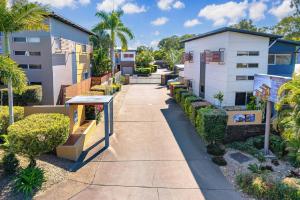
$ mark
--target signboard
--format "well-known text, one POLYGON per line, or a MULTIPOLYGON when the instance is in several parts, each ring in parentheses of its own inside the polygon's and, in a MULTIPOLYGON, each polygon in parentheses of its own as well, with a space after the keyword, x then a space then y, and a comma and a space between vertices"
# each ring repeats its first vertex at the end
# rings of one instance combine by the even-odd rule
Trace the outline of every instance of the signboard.
POLYGON ((254 96, 259 97, 264 100, 266 101, 270 101, 276 103, 278 100, 278 90, 280 87, 282 85, 287 82, 291 80, 292 79, 288 77, 276 76, 261 74, 256 74, 254 78, 254 87, 253 92, 254 90, 254 96))
POLYGON ((212 51, 206 50, 205 53, 205 59, 207 64, 212 63, 210 62, 217 63, 223 63, 224 61, 224 50, 219 49, 221 50, 217 51, 212 51))

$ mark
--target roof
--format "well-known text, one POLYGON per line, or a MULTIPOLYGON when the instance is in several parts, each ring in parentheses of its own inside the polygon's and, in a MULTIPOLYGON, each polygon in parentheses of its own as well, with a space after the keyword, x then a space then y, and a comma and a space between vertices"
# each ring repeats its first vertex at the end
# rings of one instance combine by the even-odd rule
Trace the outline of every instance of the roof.
POLYGON ((188 42, 202 38, 225 32, 233 32, 245 34, 253 35, 257 36, 266 37, 274 39, 277 39, 283 37, 280 35, 278 35, 266 33, 252 31, 240 29, 228 27, 224 27, 219 29, 218 29, 202 34, 196 36, 182 41, 180 42, 188 42))
POLYGON ((90 105, 103 104, 109 103, 113 98, 113 96, 76 96, 66 102, 66 105, 90 105))
POLYGON ((276 40, 279 42, 286 43, 298 46, 300 46, 300 41, 289 40, 281 39, 276 40))
POLYGON ((94 35, 96 34, 91 31, 71 21, 60 15, 55 13, 56 12, 51 12, 50 14, 50 18, 51 17, 64 23, 73 27, 86 33, 90 35, 94 35))

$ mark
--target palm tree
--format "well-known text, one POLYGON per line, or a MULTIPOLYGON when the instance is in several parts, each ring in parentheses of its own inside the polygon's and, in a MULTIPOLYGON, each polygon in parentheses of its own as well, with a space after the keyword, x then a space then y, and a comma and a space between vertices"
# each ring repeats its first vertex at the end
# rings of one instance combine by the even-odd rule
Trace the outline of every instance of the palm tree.
POLYGON ((106 31, 109 33, 110 37, 110 54, 112 66, 112 73, 114 73, 115 67, 115 51, 116 39, 118 38, 120 41, 122 46, 122 50, 126 50, 128 48, 128 44, 127 37, 133 40, 134 36, 130 29, 123 24, 121 20, 121 16, 123 15, 123 11, 112 11, 111 13, 107 13, 102 11, 96 13, 96 16, 100 18, 101 22, 95 26, 94 30, 99 31, 106 31))
MULTIPOLYGON (((16 1, 13 5, 9 6, 7 0, 0 0, 0 32, 2 32, 4 36, 4 42, 3 47, 4 51, 4 55, 8 57, 10 56, 10 51, 9 36, 14 32, 27 31, 48 30, 48 26, 46 23, 46 19, 48 15, 47 8, 40 5, 36 3, 28 3, 27 0, 22 0, 16 1)), ((11 77, 8 77, 7 86, 8 84, 9 113, 10 117, 9 121, 11 125, 14 121, 13 106, 13 76, 11 73, 11 77)))

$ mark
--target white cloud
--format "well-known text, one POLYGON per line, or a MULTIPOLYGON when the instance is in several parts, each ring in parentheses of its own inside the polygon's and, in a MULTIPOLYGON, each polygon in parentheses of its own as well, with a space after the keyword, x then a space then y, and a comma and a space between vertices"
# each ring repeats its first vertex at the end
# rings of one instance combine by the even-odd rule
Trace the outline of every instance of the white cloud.
POLYGON ((291 8, 290 6, 291 2, 291 0, 284 0, 280 3, 282 4, 273 5, 271 9, 270 8, 269 13, 277 17, 278 19, 279 20, 292 14, 295 12, 295 8, 291 8))
POLYGON ((151 22, 151 24, 157 26, 161 26, 165 24, 169 21, 169 19, 165 17, 162 17, 158 18, 151 22))
POLYGON ((158 40, 154 40, 150 42, 150 47, 156 48, 158 46, 159 42, 158 40))
POLYGON ((177 9, 181 9, 185 7, 185 5, 182 1, 178 0, 177 1, 175 0, 158 0, 157 5, 161 10, 171 10, 172 8, 177 9))
POLYGON ((154 34, 156 36, 160 35, 160 32, 159 31, 155 31, 154 34))
POLYGON ((185 27, 189 27, 187 28, 192 27, 193 27, 202 23, 197 19, 192 19, 190 20, 185 21, 184 26, 185 27))
POLYGON ((203 17, 209 20, 212 20, 214 26, 218 26, 228 24, 232 24, 237 23, 240 19, 245 17, 248 14, 246 13, 248 6, 248 1, 245 0, 245 1, 237 3, 237 2, 230 1, 226 3, 222 4, 213 4, 205 6, 204 8, 200 10, 199 15, 201 17, 203 17))
POLYGON ((122 8, 122 9, 124 12, 124 13, 128 14, 132 14, 146 12, 146 10, 145 6, 139 6, 135 4, 131 3, 129 3, 125 4, 122 8))
POLYGON ((67 7, 74 8, 80 5, 86 5, 90 3, 90 0, 28 0, 31 2, 37 2, 46 5, 48 5, 55 8, 62 8, 67 7))
POLYGON ((115 1, 109 0, 103 0, 97 4, 97 10, 100 11, 110 12, 114 10, 121 9, 127 14, 134 14, 139 13, 146 12, 146 10, 145 6, 140 6, 130 0, 113 0, 115 1))
POLYGON ((266 6, 265 2, 261 1, 258 2, 254 1, 254 2, 250 4, 249 9, 249 18, 255 21, 257 21, 261 20, 265 18, 265 12, 267 9, 267 4, 266 6))
POLYGON ((180 1, 176 1, 173 6, 175 9, 180 9, 185 8, 185 4, 184 3, 180 1))

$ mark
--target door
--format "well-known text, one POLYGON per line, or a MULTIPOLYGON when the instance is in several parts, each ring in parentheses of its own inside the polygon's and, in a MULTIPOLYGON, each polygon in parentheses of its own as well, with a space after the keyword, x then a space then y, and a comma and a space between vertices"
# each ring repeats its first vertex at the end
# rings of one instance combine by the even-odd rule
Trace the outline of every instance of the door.
POLYGON ((199 88, 199 96, 203 98, 205 98, 205 84, 206 74, 205 76, 206 72, 206 67, 205 52, 201 53, 200 54, 200 78, 199 85, 200 83, 199 88))

